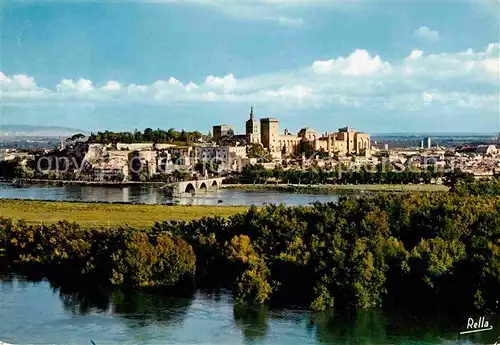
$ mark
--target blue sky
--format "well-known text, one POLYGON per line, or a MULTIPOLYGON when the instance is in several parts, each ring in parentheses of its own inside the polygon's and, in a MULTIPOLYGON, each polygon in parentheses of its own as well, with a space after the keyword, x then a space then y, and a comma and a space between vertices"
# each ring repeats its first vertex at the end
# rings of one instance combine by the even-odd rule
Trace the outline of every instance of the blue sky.
POLYGON ((1 5, 0 77, 1 123, 69 126, 89 130, 130 130, 148 127, 196 129, 206 132, 215 124, 229 123, 242 132, 252 104, 257 117, 279 117, 281 130, 287 128, 294 131, 308 125, 322 132, 347 125, 371 133, 398 132, 500 132, 499 95, 500 81, 499 4, 494 1, 310 1, 255 0, 242 2, 209 0, 205 1, 22 1, 4 0, 1 5))

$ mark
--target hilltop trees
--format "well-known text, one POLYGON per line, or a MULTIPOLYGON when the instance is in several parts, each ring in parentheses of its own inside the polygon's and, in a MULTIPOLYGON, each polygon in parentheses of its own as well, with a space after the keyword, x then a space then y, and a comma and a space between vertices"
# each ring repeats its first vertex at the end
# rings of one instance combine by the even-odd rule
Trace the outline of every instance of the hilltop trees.
POLYGON ((146 128, 143 133, 137 130, 133 133, 129 132, 114 132, 108 131, 95 133, 91 133, 87 142, 107 144, 114 143, 138 143, 142 142, 165 143, 173 143, 178 142, 189 143, 197 141, 204 136, 200 132, 196 131, 191 132, 183 130, 179 132, 172 128, 167 131, 159 129, 154 130, 150 128, 146 128))

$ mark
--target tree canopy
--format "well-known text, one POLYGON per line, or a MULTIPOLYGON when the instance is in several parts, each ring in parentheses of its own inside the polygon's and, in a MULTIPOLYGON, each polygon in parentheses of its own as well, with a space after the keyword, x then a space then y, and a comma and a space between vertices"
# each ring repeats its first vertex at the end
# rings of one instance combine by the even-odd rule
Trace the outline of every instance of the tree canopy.
POLYGON ((150 128, 146 128, 143 132, 136 130, 133 132, 115 132, 107 131, 103 132, 91 133, 88 140, 89 142, 106 144, 115 143, 141 143, 145 142, 160 143, 165 143, 184 142, 188 143, 195 142, 202 138, 203 136, 200 132, 196 131, 189 132, 184 130, 178 131, 172 128, 166 131, 159 129, 154 130, 150 128))

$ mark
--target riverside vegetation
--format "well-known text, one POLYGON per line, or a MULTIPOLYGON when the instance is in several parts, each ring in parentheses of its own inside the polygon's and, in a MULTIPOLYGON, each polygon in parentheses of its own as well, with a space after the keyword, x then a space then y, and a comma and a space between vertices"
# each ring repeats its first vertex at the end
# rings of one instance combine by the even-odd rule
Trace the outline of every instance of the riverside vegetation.
POLYGON ((402 165, 396 167, 390 164, 381 164, 370 166, 363 166, 356 169, 350 169, 346 166, 342 167, 336 167, 332 170, 328 170, 318 167, 311 167, 307 169, 299 169, 295 167, 285 170, 281 167, 277 167, 273 169, 267 169, 259 164, 254 165, 248 165, 244 167, 240 176, 238 176, 238 182, 249 184, 259 184, 266 183, 271 180, 282 183, 319 185, 352 184, 356 185, 361 184, 385 184, 390 185, 413 184, 417 184, 421 183, 428 184, 437 179, 442 179, 447 185, 453 185, 459 181, 470 183, 474 182, 474 175, 470 173, 450 169, 447 171, 436 169, 432 164, 423 169, 417 168, 413 168, 402 165))
POLYGON ((450 193, 394 195, 384 194, 368 197, 342 197, 339 202, 298 207, 289 207, 272 205, 259 209, 252 207, 246 212, 226 218, 215 216, 187 222, 170 221, 159 223, 144 231, 127 227, 106 229, 100 228, 84 229, 73 223, 62 222, 51 225, 33 225, 4 218, 0 220, 0 244, 3 251, 3 263, 16 271, 37 273, 62 282, 88 282, 95 288, 185 287, 194 283, 198 286, 232 287, 237 301, 244 303, 294 305, 320 310, 347 307, 366 308, 382 306, 417 307, 429 306, 498 312, 500 292, 500 191, 498 180, 477 185, 457 184, 450 193))

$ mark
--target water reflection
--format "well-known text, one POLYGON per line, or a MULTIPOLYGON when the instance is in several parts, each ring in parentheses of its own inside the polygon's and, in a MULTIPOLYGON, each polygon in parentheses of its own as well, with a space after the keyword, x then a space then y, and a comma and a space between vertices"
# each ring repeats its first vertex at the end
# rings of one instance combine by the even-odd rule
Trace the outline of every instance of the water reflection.
POLYGON ((98 287, 94 288, 87 288, 79 290, 72 288, 66 288, 51 284, 53 291, 58 294, 64 309, 72 315, 79 316, 95 313, 115 314, 127 320, 132 320, 129 324, 132 327, 147 327, 152 323, 170 326, 181 323, 193 300, 193 294, 188 291, 181 296, 172 297, 169 295, 166 296, 159 291, 150 292, 124 291, 119 290, 109 291, 98 287))
POLYGON ((86 315, 95 312, 108 312, 110 309, 110 299, 108 293, 99 291, 98 290, 91 294, 87 292, 66 292, 62 289, 53 287, 53 291, 58 294, 64 309, 73 315, 86 315))
POLYGON ((212 191, 205 194, 172 199, 167 197, 160 188, 152 186, 135 185, 124 187, 102 186, 79 186, 75 185, 55 186, 36 185, 24 186, 5 184, 0 184, 0 198, 44 200, 64 201, 101 202, 120 202, 154 204, 207 205, 261 205, 273 203, 277 204, 281 203, 289 205, 303 205, 318 201, 323 202, 337 201, 339 195, 321 195, 279 192, 275 191, 250 191, 221 189, 217 191, 212 191))
POLYGON ((173 326, 181 324, 194 299, 185 297, 168 297, 156 294, 134 293, 126 293, 118 291, 112 294, 111 299, 114 309, 114 313, 118 314, 127 319, 133 320, 134 327, 146 327, 152 323, 161 324, 165 326, 173 326))
POLYGON ((245 344, 257 344, 259 340, 263 340, 266 336, 269 327, 268 322, 268 310, 266 306, 258 307, 250 307, 239 305, 235 305, 233 311, 234 320, 237 326, 241 328, 245 340, 245 344))
MULTIPOLYGON (((471 315, 460 315, 432 313, 426 312, 410 314, 394 311, 390 313, 380 310, 358 310, 347 313, 330 311, 316 314, 311 318, 311 324, 315 324, 318 343, 324 344, 350 344, 354 343, 362 345, 385 344, 493 344, 496 334, 492 332, 486 332, 460 336, 459 332, 465 329, 467 318, 471 315)), ((494 329, 500 329, 500 318, 496 315, 487 317, 495 324, 494 329)))
POLYGON ((457 335, 465 326, 466 319, 462 315, 416 314, 407 314, 377 310, 364 310, 348 312, 333 311, 318 313, 289 309, 270 309, 266 307, 247 307, 235 304, 230 291, 207 291, 187 292, 181 296, 171 297, 159 293, 143 292, 106 291, 97 289, 77 289, 58 286, 43 280, 35 282, 10 274, 0 275, 1 325, 0 340, 17 345, 40 343, 64 343, 70 345, 88 344, 91 339, 97 344, 146 344, 150 345, 171 344, 283 345, 356 344, 364 345, 383 344, 413 345, 422 344, 465 344, 474 345, 493 344, 499 335, 500 321, 499 316, 487 316, 495 331, 462 336, 457 335))
POLYGON ((373 344, 385 344, 388 342, 385 326, 387 322, 382 312, 366 311, 359 311, 350 313, 340 313, 326 312, 318 314, 314 317, 313 322, 316 326, 317 336, 318 341, 322 344, 331 344, 332 342, 338 342, 342 340, 342 343, 373 344))

